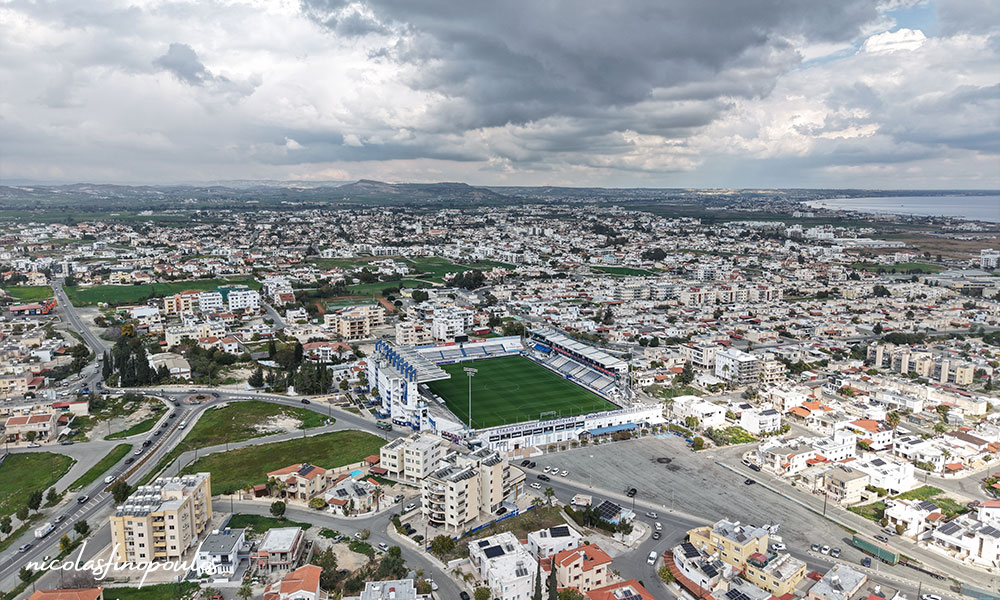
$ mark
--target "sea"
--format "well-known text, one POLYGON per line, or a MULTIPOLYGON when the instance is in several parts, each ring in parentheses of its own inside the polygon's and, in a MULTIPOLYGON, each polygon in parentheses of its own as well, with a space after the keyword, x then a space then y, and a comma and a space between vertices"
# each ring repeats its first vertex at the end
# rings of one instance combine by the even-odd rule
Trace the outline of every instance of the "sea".
POLYGON ((848 210, 869 213, 885 213, 916 216, 946 216, 981 221, 1000 223, 1000 195, 984 195, 968 196, 945 195, 941 196, 909 196, 853 198, 834 198, 804 202, 812 208, 824 208, 834 210, 848 210))

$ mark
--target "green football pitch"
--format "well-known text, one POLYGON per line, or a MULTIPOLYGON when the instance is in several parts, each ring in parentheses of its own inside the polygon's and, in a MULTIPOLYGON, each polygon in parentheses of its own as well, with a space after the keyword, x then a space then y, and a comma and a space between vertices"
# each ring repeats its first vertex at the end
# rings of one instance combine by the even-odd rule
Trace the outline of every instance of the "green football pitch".
POLYGON ((468 423, 469 382, 463 368, 470 367, 478 370, 472 379, 472 426, 478 429, 539 419, 542 413, 556 412, 545 417, 552 418, 592 413, 616 408, 613 404, 526 358, 514 356, 440 365, 452 377, 447 380, 428 382, 430 389, 444 400, 447 407, 462 423, 468 423))

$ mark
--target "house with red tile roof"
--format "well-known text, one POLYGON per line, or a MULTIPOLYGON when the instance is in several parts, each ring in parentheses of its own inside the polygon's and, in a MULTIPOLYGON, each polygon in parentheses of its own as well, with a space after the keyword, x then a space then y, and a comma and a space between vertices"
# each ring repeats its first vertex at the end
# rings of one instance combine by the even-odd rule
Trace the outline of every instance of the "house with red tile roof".
POLYGON ((5 421, 5 435, 10 442, 25 441, 29 438, 38 441, 49 441, 54 437, 57 429, 58 413, 53 413, 12 416, 5 421))
POLYGON ((548 559, 541 561, 541 567, 546 573, 550 573, 555 567, 557 585, 558 589, 575 588, 582 592, 606 586, 616 579, 611 569, 612 558, 595 544, 591 544, 559 552, 548 559))
POLYGON ((103 588, 98 587, 96 588, 84 588, 49 590, 36 590, 27 600, 104 600, 103 588))
POLYGON ((331 471, 306 463, 292 465, 267 473, 268 480, 274 479, 279 484, 279 489, 276 493, 286 498, 306 502, 328 489, 333 482, 331 471))
POLYGON ((625 598, 647 600, 656 600, 654 596, 640 583, 635 579, 612 584, 583 593, 588 600, 618 600, 625 598))
POLYGON ((322 568, 314 565, 305 565, 287 574, 282 580, 272 584, 266 588, 262 600, 327 600, 328 593, 320 589, 320 577, 322 573, 322 568))

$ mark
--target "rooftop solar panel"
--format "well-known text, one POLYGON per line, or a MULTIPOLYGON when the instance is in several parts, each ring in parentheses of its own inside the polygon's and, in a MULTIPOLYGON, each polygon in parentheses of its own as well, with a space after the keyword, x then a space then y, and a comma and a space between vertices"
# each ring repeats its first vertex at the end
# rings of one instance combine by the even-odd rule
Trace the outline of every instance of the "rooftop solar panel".
POLYGON ((502 547, 498 546, 494 546, 484 549, 484 555, 488 558, 493 558, 504 555, 504 551, 502 547))

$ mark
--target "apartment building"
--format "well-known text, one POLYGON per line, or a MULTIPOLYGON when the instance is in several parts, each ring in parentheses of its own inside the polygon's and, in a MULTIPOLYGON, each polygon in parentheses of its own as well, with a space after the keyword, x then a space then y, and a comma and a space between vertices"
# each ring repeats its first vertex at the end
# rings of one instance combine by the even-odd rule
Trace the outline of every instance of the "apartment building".
POLYGON ((333 477, 331 471, 306 463, 292 465, 267 473, 267 477, 269 481, 273 479, 277 485, 277 493, 284 498, 306 502, 325 491, 333 483, 333 477))
POLYGON ((221 338, 225 337, 226 331, 225 323, 220 320, 212 319, 189 324, 167 327, 165 331, 165 340, 168 349, 180 343, 185 337, 195 341, 208 337, 212 337, 221 338))
POLYGON ((417 594, 414 581, 409 578, 404 580, 370 581, 365 583, 365 588, 361 591, 359 596, 344 596, 342 600, 431 600, 431 594, 417 594))
POLYGON ((486 538, 469 542, 469 559, 472 566, 486 587, 491 590, 492 597, 496 600, 531 600, 538 565, 536 560, 511 532, 503 532, 486 538))
POLYGON ((16 396, 22 396, 29 391, 29 385, 34 376, 29 370, 14 374, 9 374, 0 376, 0 398, 8 398, 16 396))
POLYGON ((380 459, 379 466, 386 469, 388 477, 410 482, 420 482, 438 468, 446 456, 449 445, 445 440, 435 435, 417 433, 405 438, 397 438, 384 445, 380 450, 380 459))
POLYGON ((432 343, 434 338, 431 333, 431 329, 422 322, 418 322, 413 320, 407 320, 396 324, 395 331, 395 340, 398 345, 417 346, 432 343))
POLYGON ((496 452, 484 447, 470 454, 454 453, 446 458, 447 466, 434 471, 423 480, 421 510, 426 517, 434 524, 458 531, 480 518, 481 514, 492 515, 503 503, 513 504, 523 492, 524 472, 512 466, 496 452))
POLYGON ((766 353, 759 358, 759 383, 763 386, 769 386, 778 385, 785 381, 787 374, 787 369, 783 363, 776 359, 775 355, 771 353, 766 353))
POLYGON ((372 328, 385 324, 385 310, 379 305, 360 305, 344 307, 333 313, 324 315, 324 325, 333 328, 334 332, 346 340, 359 340, 371 338, 372 328))
POLYGON ((891 495, 897 495, 908 491, 917 487, 919 483, 914 475, 914 464, 887 456, 883 457, 875 455, 869 455, 862 459, 858 459, 850 463, 852 468, 863 471, 869 475, 871 485, 888 490, 891 495))
POLYGON ((898 346, 891 344, 873 344, 868 347, 867 358, 876 368, 887 368, 897 373, 904 374, 915 373, 943 384, 949 383, 961 386, 967 386, 973 383, 975 367, 970 363, 934 353, 929 350, 915 349, 905 346, 898 346))
POLYGON ((463 334, 474 326, 474 313, 468 309, 457 307, 435 308, 431 321, 431 332, 434 340, 445 342, 454 341, 455 337, 463 334))
POLYGON ((180 560, 188 549, 194 547, 212 517, 212 505, 209 473, 198 473, 181 477, 159 478, 149 485, 139 487, 116 511, 110 518, 112 544, 116 553, 113 557, 118 563, 169 560, 180 560))
POLYGON ((753 554, 767 554, 770 531, 766 528, 747 525, 723 519, 717 522, 713 526, 696 528, 688 531, 689 542, 698 549, 708 554, 718 553, 718 558, 726 563, 742 569, 753 554))
POLYGON ((562 551, 553 555, 549 559, 541 561, 542 570, 546 574, 555 570, 557 587, 559 589, 572 587, 584 592, 597 588, 603 587, 615 581, 616 577, 611 568, 612 558, 595 544, 590 544, 562 551))
POLYGON ((702 428, 721 427, 725 426, 725 406, 718 405, 696 396, 684 395, 675 398, 671 408, 673 414, 682 419, 689 417, 697 418, 702 428))
POLYGON ((713 343, 689 343, 681 344, 679 349, 681 355, 695 367, 708 370, 714 369, 715 364, 716 354, 720 348, 719 344, 713 343))
POLYGON ((164 297, 163 302, 164 314, 169 315, 190 314, 194 313, 199 304, 199 297, 201 292, 193 290, 186 290, 170 296, 164 297))
POLYGON ((836 465, 824 473, 822 486, 825 492, 829 497, 842 505, 849 506, 861 503, 863 493, 870 480, 870 476, 862 471, 842 465, 836 465))
POLYGON ((543 559, 564 551, 579 547, 582 541, 582 537, 578 532, 566 525, 560 525, 545 529, 531 532, 527 534, 526 544, 529 550, 536 558, 543 559))
POLYGON ((259 312, 261 305, 261 299, 260 295, 257 291, 248 289, 230 289, 225 297, 230 311, 237 311, 241 310, 252 313, 259 312))
POLYGON ((760 364, 757 356, 734 348, 727 348, 717 352, 715 358, 715 367, 714 372, 715 376, 735 386, 745 386, 758 384, 760 374, 760 364))
POLYGON ((199 293, 198 300, 199 309, 203 312, 218 312, 223 310, 225 306, 222 294, 217 291, 207 291, 199 293))
POLYGON ((856 456, 857 444, 857 436, 852 432, 845 429, 834 431, 833 435, 825 438, 820 438, 812 442, 812 446, 818 458, 822 457, 824 459, 831 462, 840 462, 856 456))

